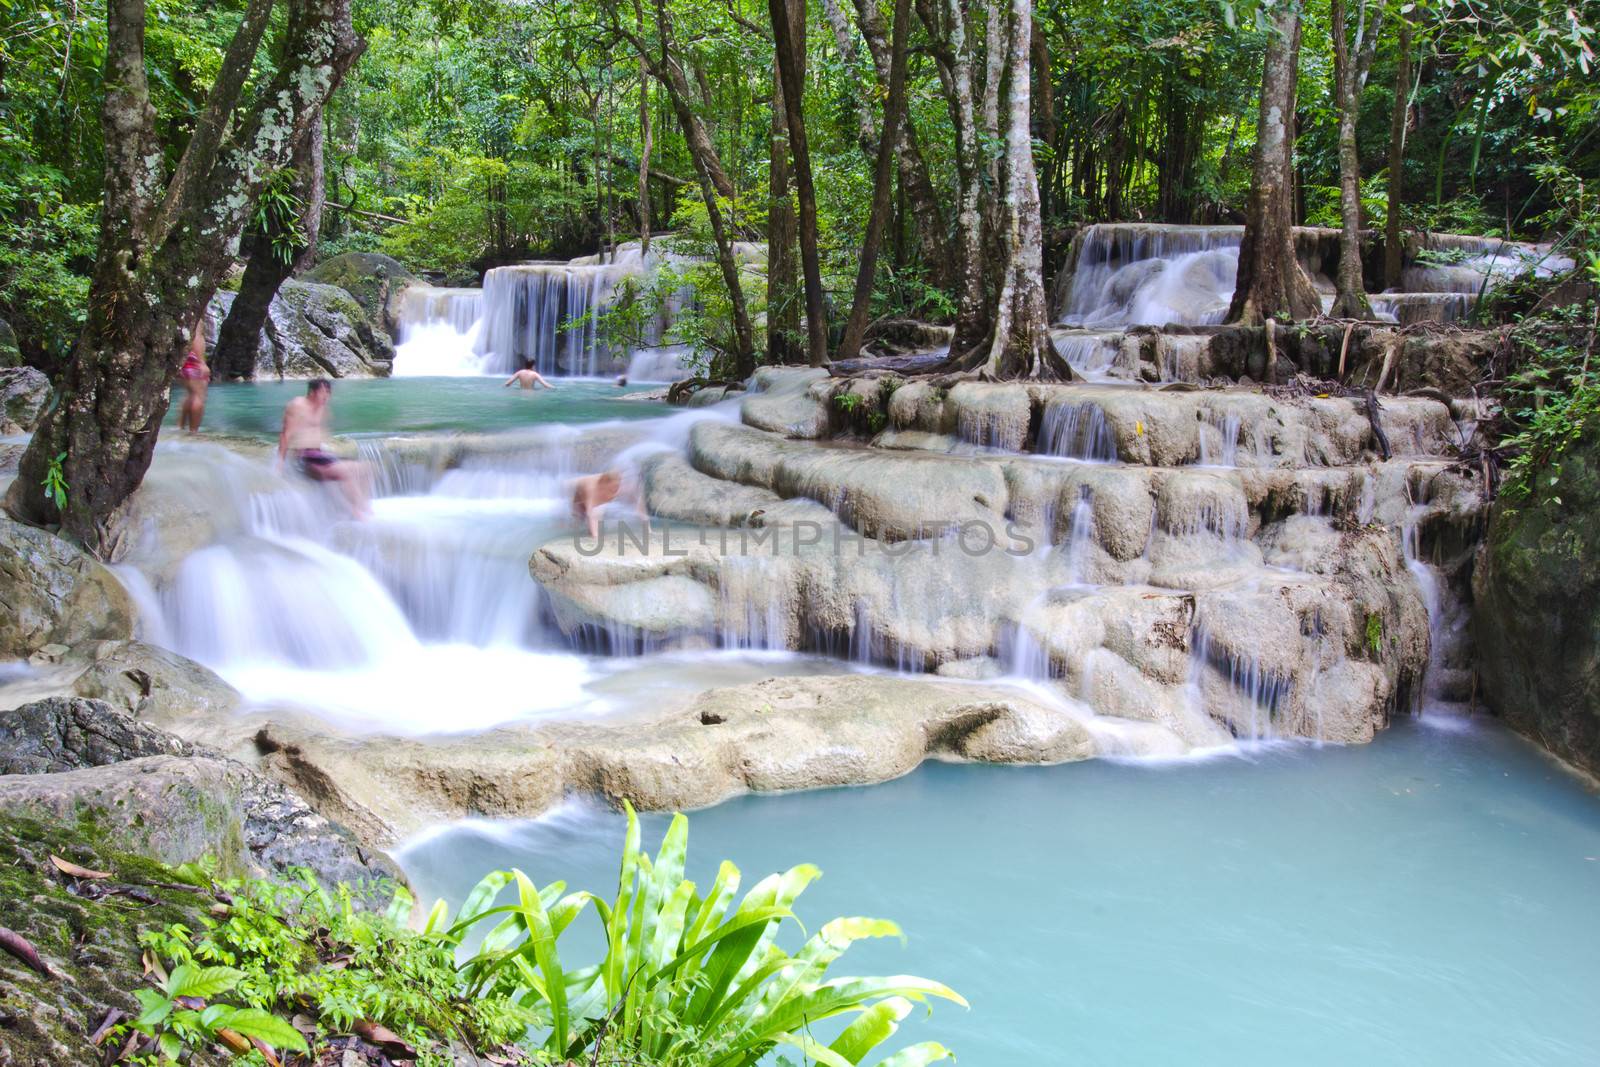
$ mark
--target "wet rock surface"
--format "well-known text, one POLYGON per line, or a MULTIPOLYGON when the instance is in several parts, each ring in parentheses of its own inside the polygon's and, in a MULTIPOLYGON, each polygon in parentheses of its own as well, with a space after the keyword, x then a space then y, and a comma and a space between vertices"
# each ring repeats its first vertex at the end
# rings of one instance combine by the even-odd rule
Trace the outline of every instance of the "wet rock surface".
POLYGON ((11 435, 32 432, 50 399, 51 386, 48 378, 41 372, 31 367, 9 366, 4 362, 4 355, 0 352, 0 435, 11 435))
MULTIPOLYGON (((440 821, 478 815, 532 817, 557 805, 573 792, 629 801, 646 811, 701 808, 746 792, 867 784, 904 775, 928 758, 1014 763, 1055 763, 1089 758, 1106 748, 1090 718, 1011 686, 869 674, 779 678, 685 695, 646 712, 609 719, 549 721, 466 736, 416 739, 339 734, 308 717, 274 714, 236 726, 253 734, 262 769, 371 841, 390 843, 440 821)), ((1144 750, 1173 753, 1184 747, 1164 731, 1130 723, 1129 730, 1142 732, 1144 750)), ((217 741, 213 725, 193 723, 217 741)))
POLYGON ((131 639, 137 614, 125 588, 109 570, 72 545, 46 531, 30 527, 0 516, 0 625, 0 658, 24 659, 47 644, 71 645, 97 639, 131 639))
MULTIPOLYGON (((309 868, 329 885, 342 881, 357 885, 379 877, 399 880, 403 876, 382 852, 364 850, 348 831, 329 822, 283 786, 238 763, 135 718, 99 700, 50 697, 0 714, 0 810, 66 826, 89 822, 101 837, 121 850, 173 865, 211 858, 229 875, 283 874, 296 867, 309 868)), ((193 708, 192 715, 207 716, 205 708, 193 708)))
POLYGON ((1600 593, 1600 528, 1593 519, 1600 506, 1600 433, 1593 428, 1563 456, 1553 484, 1539 484, 1527 499, 1497 502, 1474 577, 1473 625, 1485 699, 1509 724, 1592 774, 1600 774, 1600 593))

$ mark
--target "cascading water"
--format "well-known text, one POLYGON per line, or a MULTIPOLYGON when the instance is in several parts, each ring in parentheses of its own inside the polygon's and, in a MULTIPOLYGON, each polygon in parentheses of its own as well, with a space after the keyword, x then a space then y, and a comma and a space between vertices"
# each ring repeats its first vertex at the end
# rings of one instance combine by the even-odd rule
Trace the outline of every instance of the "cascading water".
POLYGON ((1084 401, 1053 401, 1045 407, 1038 435, 1037 450, 1041 454, 1094 462, 1112 462, 1118 458, 1116 441, 1100 404, 1084 401))
POLYGON ((238 509, 237 532, 186 556, 151 597, 164 644, 212 668, 254 702, 307 707, 352 726, 410 733, 473 731, 511 720, 584 709, 591 667, 543 631, 540 588, 527 578, 527 559, 534 546, 560 529, 566 506, 561 475, 566 464, 558 450, 548 470, 486 469, 446 471, 420 493, 377 497, 367 522, 344 522, 337 496, 326 486, 274 481, 263 471, 255 477, 273 488, 211 506, 238 509))
POLYGON ((413 285, 404 291, 401 301, 393 374, 397 376, 458 376, 491 373, 477 347, 483 308, 483 290, 413 285))
POLYGON ((1074 326, 1097 327, 1181 324, 1196 325, 1220 322, 1232 298, 1243 227, 1151 226, 1136 224, 1102 224, 1089 227, 1080 238, 1078 259, 1060 321, 1074 326))

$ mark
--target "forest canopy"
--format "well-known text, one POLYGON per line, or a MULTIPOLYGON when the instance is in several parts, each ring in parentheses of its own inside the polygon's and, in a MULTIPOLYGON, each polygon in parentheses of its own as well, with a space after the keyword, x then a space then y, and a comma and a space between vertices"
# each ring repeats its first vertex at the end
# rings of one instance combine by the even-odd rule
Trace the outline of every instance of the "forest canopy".
MULTIPOLYGON (((324 110, 328 210, 318 255, 380 250, 449 281, 473 282, 486 267, 530 257, 570 257, 639 235, 640 161, 650 140, 647 196, 651 227, 704 232, 706 211, 671 93, 649 67, 666 46, 685 74, 689 108, 708 133, 728 182, 720 206, 739 238, 765 239, 771 206, 774 42, 766 6, 749 0, 524 2, 355 0, 351 17, 368 48, 324 110)), ((1405 97, 1402 227, 1540 239, 1564 232, 1592 210, 1579 188, 1600 171, 1592 45, 1594 7, 1536 0, 1438 1, 1358 8, 1378 37, 1357 114, 1363 224, 1381 230, 1386 222, 1391 124, 1397 91, 1405 97)), ((1197 0, 1142 0, 1120 5, 1045 0, 1033 11, 1031 130, 1049 272, 1073 226, 1094 221, 1240 222, 1248 195, 1267 8, 1197 0)), ((62 356, 82 321, 105 167, 100 117, 107 26, 104 0, 51 4, 0 1, 0 311, 29 351, 62 356)), ((804 10, 804 109, 816 193, 817 245, 830 298, 846 302, 872 204, 875 139, 882 120, 891 5, 840 7, 840 0, 820 0, 804 10)), ((955 280, 926 244, 956 223, 957 143, 939 57, 949 35, 942 2, 918 0, 909 22, 904 99, 910 153, 901 153, 873 289, 873 312, 939 318, 955 313, 955 280), (915 197, 932 192, 932 218, 919 217, 915 197)), ((245 5, 152 0, 144 11, 152 103, 172 152, 200 113, 245 5)), ((1298 69, 1294 171, 1295 222, 1336 227, 1340 222, 1335 60, 1328 1, 1306 2, 1298 69)), ((970 4, 968 46, 982 46, 986 7, 970 4)), ((276 51, 262 47, 251 78, 268 78, 276 51)), ((278 4, 266 34, 283 34, 288 10, 278 4)), ((1002 148, 991 139, 977 147, 991 161, 1002 148)))

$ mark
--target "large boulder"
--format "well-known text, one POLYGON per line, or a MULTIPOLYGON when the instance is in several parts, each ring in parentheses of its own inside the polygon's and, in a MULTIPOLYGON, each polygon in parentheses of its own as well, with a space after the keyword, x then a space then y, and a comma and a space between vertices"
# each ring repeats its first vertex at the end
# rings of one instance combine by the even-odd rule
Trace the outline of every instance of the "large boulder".
MULTIPOLYGON (((377 377, 388 376, 393 358, 393 344, 388 331, 373 326, 360 304, 343 287, 293 279, 285 281, 269 306, 267 319, 258 342, 254 377, 258 379, 283 379, 377 377)), ((209 343, 214 345, 221 323, 230 310, 236 293, 218 292, 207 309, 206 329, 209 343)))
POLYGON ((0 811, 50 822, 91 825, 98 836, 119 848, 169 865, 214 858, 227 874, 283 873, 294 867, 307 867, 329 886, 340 881, 356 885, 378 878, 401 880, 400 871, 380 852, 363 850, 351 833, 315 813, 301 798, 242 764, 193 746, 101 701, 76 698, 49 698, 0 714, 0 811))
POLYGON ((0 713, 0 775, 55 773, 158 755, 191 755, 192 747, 179 739, 125 715, 118 715, 104 702, 70 697, 52 697, 0 713))
POLYGON ((244 704, 240 693, 207 667, 165 649, 136 641, 101 641, 82 648, 88 665, 73 683, 73 690, 78 696, 104 701, 125 713, 164 726, 196 718, 213 718, 234 713, 244 704))
POLYGON ((269 309, 266 332, 273 345, 278 378, 307 378, 323 376, 337 378, 387 376, 393 359, 393 344, 388 334, 372 327, 360 305, 341 287, 312 282, 293 280, 284 283, 269 309))
POLYGON ((51 395, 51 384, 42 372, 30 367, 6 367, 3 362, 3 353, 0 353, 0 435, 30 432, 34 429, 51 395))
POLYGON ((125 588, 109 570, 66 541, 47 532, 0 517, 0 602, 6 609, 0 613, 0 658, 24 658, 48 644, 72 645, 91 640, 123 640, 132 639, 137 612, 125 588))
POLYGON ((350 252, 333 257, 319 264, 301 277, 303 281, 337 286, 345 291, 362 309, 367 321, 374 330, 383 332, 392 338, 397 335, 402 294, 407 287, 420 282, 397 259, 377 253, 350 252))
POLYGON ((1592 424, 1582 439, 1565 453, 1557 467, 1541 473, 1536 490, 1527 500, 1500 500, 1496 505, 1474 577, 1473 625, 1483 691, 1489 705, 1514 727, 1591 773, 1600 773, 1600 611, 1600 526, 1593 519, 1600 506, 1600 425, 1592 424))

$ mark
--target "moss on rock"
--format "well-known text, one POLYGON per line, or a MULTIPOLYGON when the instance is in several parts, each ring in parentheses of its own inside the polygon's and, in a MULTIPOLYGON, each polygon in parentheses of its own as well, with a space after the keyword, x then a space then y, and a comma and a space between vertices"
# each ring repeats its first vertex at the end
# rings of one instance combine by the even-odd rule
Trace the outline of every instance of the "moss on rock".
POLYGON ((1489 703, 1508 723, 1584 769, 1600 774, 1600 612, 1600 525, 1593 520, 1600 507, 1600 425, 1591 425, 1563 457, 1559 467, 1541 472, 1529 497, 1515 502, 1502 499, 1495 507, 1475 578, 1474 629, 1484 693, 1489 703))
POLYGON ((177 923, 198 929, 213 899, 207 893, 179 888, 181 880, 169 867, 109 847, 91 817, 63 827, 0 811, 0 900, 5 900, 4 924, 28 940, 60 978, 41 975, 10 954, 0 953, 0 1061, 14 1067, 99 1063, 101 1054, 89 1039, 111 1008, 135 1014, 139 1006, 131 992, 143 983, 139 934, 177 923), (58 872, 51 862, 51 855, 114 876, 104 882, 80 882, 58 872), (97 901, 88 894, 112 887, 97 901))

